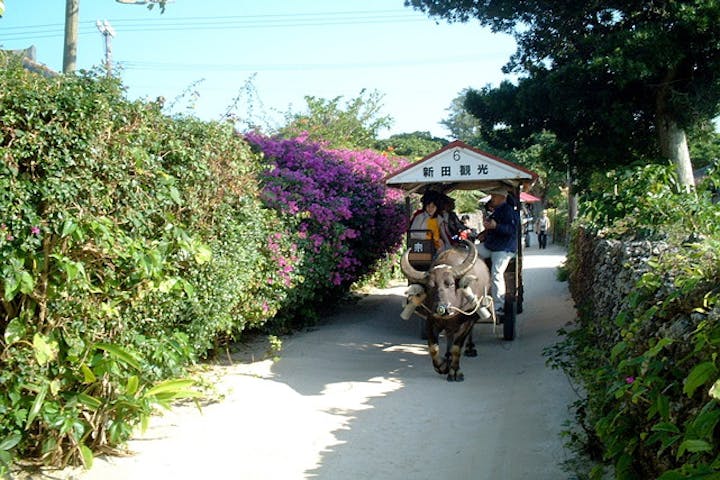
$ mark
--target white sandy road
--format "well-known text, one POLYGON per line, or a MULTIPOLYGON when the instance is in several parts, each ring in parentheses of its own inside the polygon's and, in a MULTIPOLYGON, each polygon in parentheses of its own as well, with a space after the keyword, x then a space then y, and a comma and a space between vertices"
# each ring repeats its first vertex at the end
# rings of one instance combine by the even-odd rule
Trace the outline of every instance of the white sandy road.
POLYGON ((524 260, 525 290, 525 312, 518 316, 520 335, 514 342, 505 342, 493 336, 490 325, 475 326, 478 357, 461 359, 465 382, 452 384, 433 371, 424 343, 418 338, 415 319, 405 322, 399 318, 404 286, 375 291, 355 304, 345 306, 316 329, 286 337, 278 361, 250 361, 252 347, 238 356, 235 365, 216 367, 219 391, 227 393, 223 401, 203 408, 182 407, 155 419, 146 433, 129 442, 134 456, 98 458, 90 471, 71 469, 32 478, 60 478, 84 480, 207 479, 289 480, 302 479, 346 480, 359 479, 388 480, 428 479, 558 480, 570 478, 559 465, 567 456, 559 436, 574 394, 562 373, 546 368, 541 350, 557 340, 556 330, 575 317, 566 284, 555 281, 556 268, 564 258, 564 251, 551 245, 547 250, 528 249, 524 260))

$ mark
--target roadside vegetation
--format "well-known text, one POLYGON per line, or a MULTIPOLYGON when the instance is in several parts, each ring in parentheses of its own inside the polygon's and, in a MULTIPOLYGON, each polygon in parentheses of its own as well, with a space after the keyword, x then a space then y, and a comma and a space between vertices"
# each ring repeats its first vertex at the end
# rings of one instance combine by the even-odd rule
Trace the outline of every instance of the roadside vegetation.
POLYGON ((336 149, 301 135, 289 138, 238 134, 231 124, 164 115, 160 104, 126 100, 119 80, 92 73, 48 78, 25 71, 17 60, 4 57, 0 78, 0 330, 0 477, 16 458, 57 466, 81 463, 89 467, 95 453, 113 451, 145 424, 156 407, 169 407, 174 400, 202 395, 186 369, 251 330, 282 332, 308 324, 399 245, 406 215, 399 194, 386 190, 381 178, 405 162, 403 158, 367 149, 336 149))
POLYGON ((720 81, 716 73, 720 65, 720 5, 711 1, 649 3, 511 1, 468 2, 463 0, 405 0, 405 4, 439 21, 474 22, 514 36, 518 48, 503 69, 518 76, 515 80, 461 91, 445 126, 470 138, 474 145, 504 157, 518 159, 544 177, 535 190, 547 201, 558 187, 567 200, 570 257, 562 275, 568 276, 579 315, 576 324, 564 331, 564 341, 547 351, 549 363, 566 371, 577 387, 576 422, 568 430, 569 440, 578 453, 576 477, 596 479, 720 479, 720 433, 719 292, 720 244, 718 194, 718 136, 714 122, 720 113, 720 81), (599 273, 608 251, 597 248, 604 240, 624 252, 643 252, 613 266, 616 278, 599 273))
POLYGON ((671 165, 649 165, 619 170, 598 179, 598 194, 588 196, 573 227, 566 270, 578 311, 577 322, 562 331, 563 341, 545 351, 550 365, 564 370, 575 386, 579 396, 573 407, 575 421, 567 430, 568 444, 577 455, 567 466, 578 478, 598 479, 611 478, 707 479, 720 477, 720 437, 717 432, 720 419, 720 273, 720 164, 712 167, 692 194, 681 192, 671 165), (607 252, 597 248, 598 240, 620 243, 620 251, 640 247, 641 254, 629 257, 614 275, 625 282, 634 277, 634 285, 599 285, 598 278, 613 282, 602 270, 607 252), (603 304, 611 301, 611 315, 603 304))

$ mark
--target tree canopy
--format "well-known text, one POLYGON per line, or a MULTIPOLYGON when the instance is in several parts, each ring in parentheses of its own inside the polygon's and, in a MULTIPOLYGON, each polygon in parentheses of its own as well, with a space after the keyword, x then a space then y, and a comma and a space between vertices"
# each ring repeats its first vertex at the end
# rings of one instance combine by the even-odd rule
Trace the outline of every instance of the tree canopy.
POLYGON ((488 0, 482 2, 461 0, 406 0, 406 5, 451 22, 475 19, 496 31, 513 33, 519 47, 504 69, 506 73, 515 72, 524 75, 517 85, 506 83, 495 89, 487 88, 467 95, 466 108, 493 129, 482 129, 490 140, 497 142, 519 142, 544 129, 551 130, 564 145, 574 166, 584 169, 631 162, 639 157, 654 159, 669 158, 676 162, 681 183, 687 184, 692 178, 684 131, 718 115, 720 100, 720 29, 720 4, 711 0, 650 2, 576 2, 488 0))
POLYGON ((381 115, 383 95, 376 91, 369 92, 363 89, 357 97, 343 102, 343 97, 339 96, 332 99, 325 99, 312 96, 305 96, 307 107, 306 111, 298 113, 290 112, 286 114, 286 125, 279 130, 280 135, 290 139, 302 135, 314 141, 322 141, 334 148, 372 148, 379 132, 384 129, 389 128, 392 123, 392 117, 385 115, 381 115))
POLYGON ((460 140, 474 146, 480 135, 480 121, 465 109, 464 104, 467 93, 473 88, 465 88, 459 92, 458 96, 454 98, 451 104, 447 109, 449 116, 440 122, 443 126, 447 128, 453 138, 460 140))
POLYGON ((391 152, 395 155, 404 157, 410 160, 418 160, 440 149, 449 143, 446 139, 435 137, 429 132, 426 131, 422 132, 418 131, 410 133, 395 134, 386 139, 380 139, 375 142, 374 147, 378 151, 391 152))

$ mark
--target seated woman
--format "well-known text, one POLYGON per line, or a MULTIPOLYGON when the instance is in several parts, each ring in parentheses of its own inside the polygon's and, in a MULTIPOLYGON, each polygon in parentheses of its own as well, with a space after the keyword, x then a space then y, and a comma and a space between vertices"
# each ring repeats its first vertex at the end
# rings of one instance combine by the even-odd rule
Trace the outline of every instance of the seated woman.
POLYGON ((463 224, 455 211, 455 199, 444 194, 440 196, 439 215, 441 217, 440 226, 440 234, 446 248, 459 245, 462 237, 462 233, 468 228, 463 224))
POLYGON ((438 213, 439 193, 432 191, 426 191, 422 198, 422 208, 414 213, 410 221, 410 238, 425 238, 433 240, 435 251, 438 252, 442 250, 444 246, 440 233, 440 225, 438 213), (414 231, 419 230, 419 232, 414 231))

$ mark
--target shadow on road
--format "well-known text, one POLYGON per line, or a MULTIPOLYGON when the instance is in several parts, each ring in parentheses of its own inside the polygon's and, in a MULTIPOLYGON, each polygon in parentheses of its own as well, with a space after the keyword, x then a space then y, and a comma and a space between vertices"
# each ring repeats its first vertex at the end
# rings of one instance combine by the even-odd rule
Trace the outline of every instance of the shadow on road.
POLYGON ((519 337, 513 342, 502 341, 489 325, 476 325, 475 335, 479 356, 460 360, 467 379, 462 384, 449 383, 432 369, 425 342, 420 340, 415 318, 405 322, 399 318, 405 286, 375 292, 353 305, 345 305, 315 331, 287 341, 280 360, 272 368, 275 378, 338 418, 333 440, 321 450, 317 466, 307 470, 305 478, 333 479, 342 478, 418 479, 429 478, 510 478, 565 479, 558 465, 566 458, 559 435, 572 396, 565 377, 545 367, 542 349, 557 340, 556 331, 574 317, 566 285, 555 280, 557 267, 564 259, 564 250, 552 246, 546 250, 528 249, 525 253, 525 312, 519 316, 519 337))
POLYGON ((565 284, 556 281, 556 268, 565 253, 556 247, 545 250, 527 249, 525 259, 525 311, 518 316, 519 336, 512 342, 501 341, 487 324, 474 327, 479 357, 462 359, 465 382, 449 383, 434 371, 415 322, 399 319, 405 286, 375 291, 354 304, 341 306, 316 329, 285 337, 278 361, 264 359, 262 351, 238 352, 234 363, 212 369, 222 401, 202 407, 202 412, 185 405, 153 419, 148 431, 130 441, 131 457, 99 457, 89 472, 68 472, 69 478, 87 480, 242 478, 255 480, 338 479, 416 480, 433 479, 512 479, 557 480, 567 479, 559 465, 566 459, 560 433, 574 395, 563 374, 546 368, 541 350, 557 340, 556 330, 575 317, 565 284))

